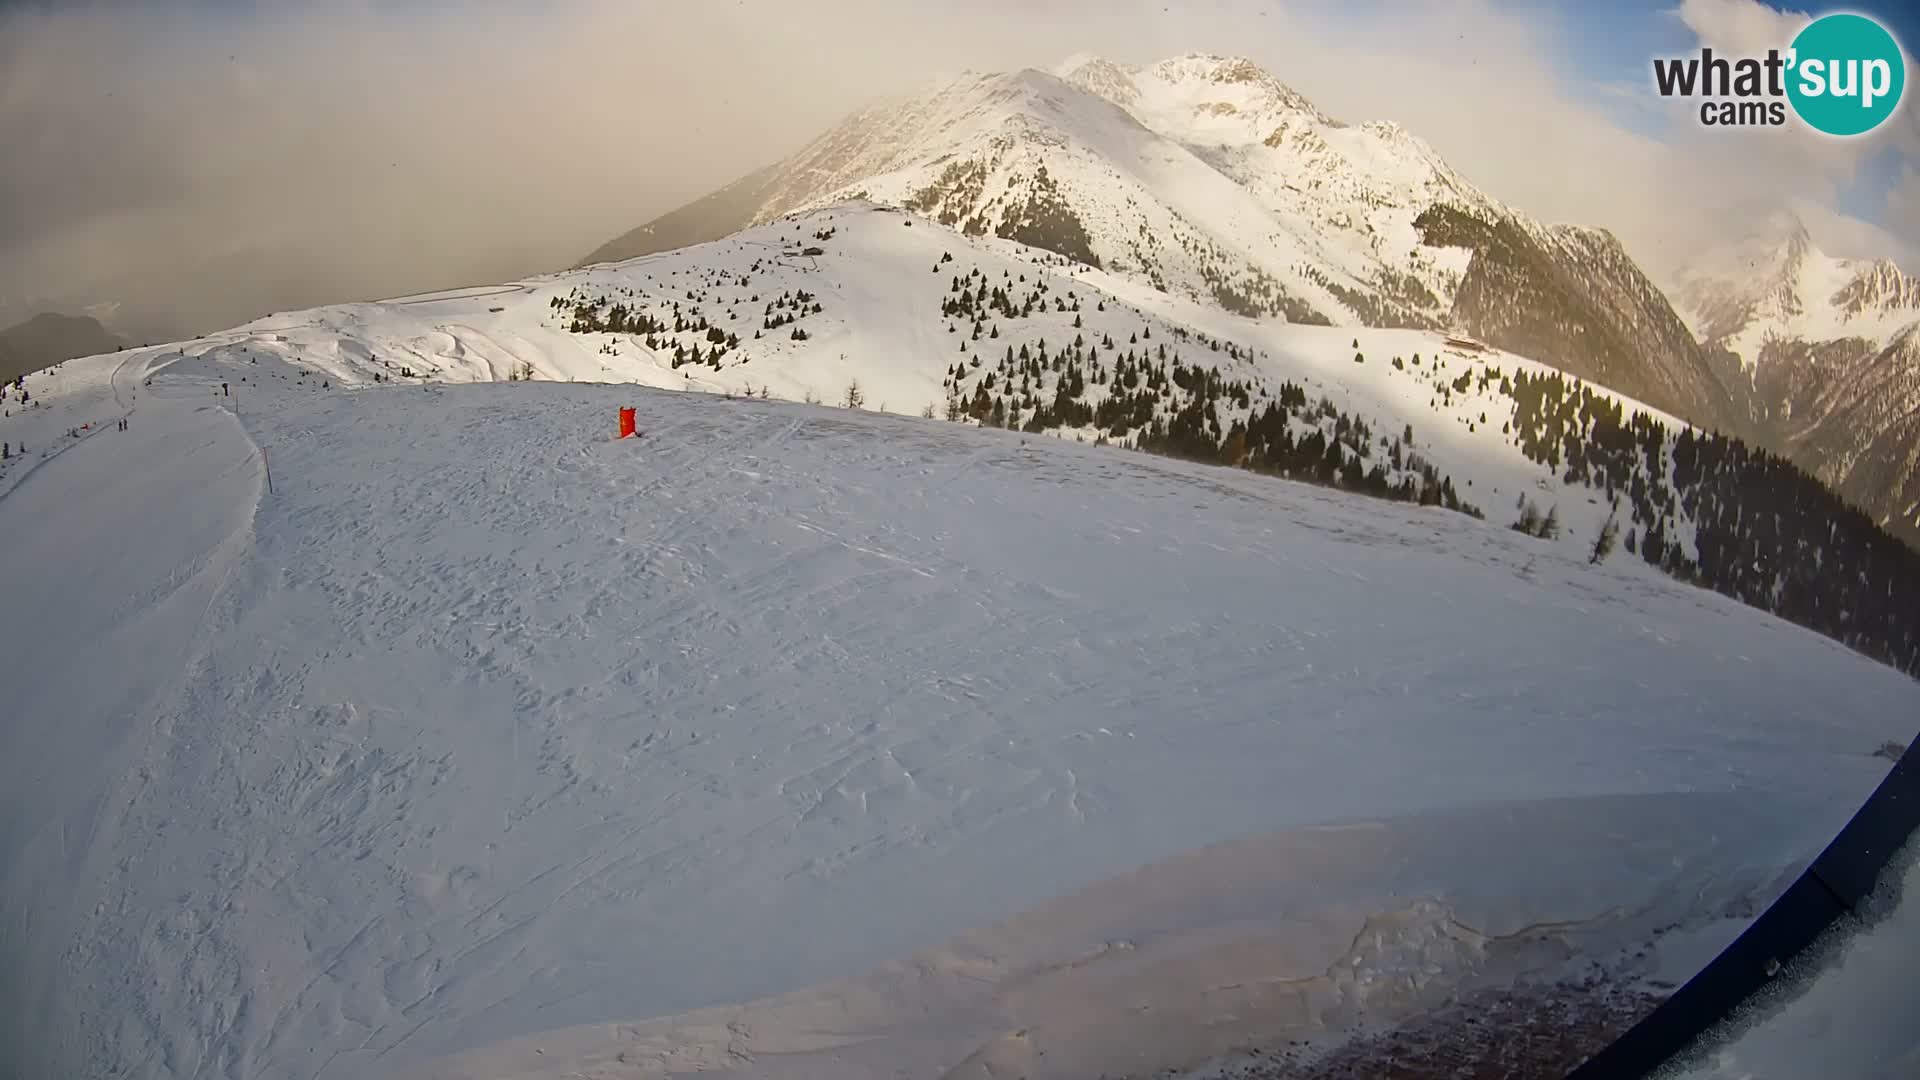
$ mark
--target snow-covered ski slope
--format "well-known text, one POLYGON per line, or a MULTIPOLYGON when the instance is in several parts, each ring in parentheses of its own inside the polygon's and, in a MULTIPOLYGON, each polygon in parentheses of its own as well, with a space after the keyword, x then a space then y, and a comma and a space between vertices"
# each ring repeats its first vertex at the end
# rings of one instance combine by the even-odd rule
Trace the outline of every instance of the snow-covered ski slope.
MULTIPOLYGON (((982 388, 1017 399, 1052 401, 1061 377, 1050 370, 1029 384, 994 371, 1006 357, 1076 349, 1109 371, 1124 353, 1152 363, 1212 369, 1251 388, 1246 406, 1220 403, 1221 430, 1273 400, 1288 382, 1371 425, 1370 462, 1385 462, 1390 443, 1412 429, 1405 450, 1431 462, 1494 521, 1510 522, 1520 495, 1559 511, 1568 550, 1589 546, 1609 510, 1593 491, 1528 460, 1504 425, 1516 406, 1498 376, 1556 373, 1534 361, 1424 331, 1313 326, 1249 320, 1005 240, 966 236, 920 217, 857 202, 781 220, 718 242, 513 284, 282 314, 188 343, 164 354, 235 359, 278 358, 335 383, 504 381, 519 372, 537 380, 607 382, 837 404, 857 382, 867 410, 945 416, 949 374, 962 401, 982 388), (984 299, 967 315, 951 310, 956 295, 1003 292, 1011 316, 984 299), (570 330, 582 312, 627 332, 570 330), (661 327, 656 334, 630 329, 642 317, 661 327)), ((1594 386, 1592 391, 1681 430, 1680 420, 1594 386)), ((1165 418, 1192 395, 1169 385, 1155 412, 1165 418)), ((1098 404, 1113 387, 1088 383, 1083 400, 1098 404)), ((1674 522, 1681 542, 1691 542, 1689 520, 1676 508, 1674 522)), ((1093 429, 1060 428, 1049 434, 1094 440, 1093 429)), ((1331 440, 1337 426, 1329 415, 1320 421, 1331 440)))
MULTIPOLYGON (((306 313, 204 341, 65 364, 58 408, 107 420, 1 494, 0 657, 0 1074, 30 1076, 377 1078, 419 1068, 445 1075, 664 1076, 700 1060, 741 1074, 879 1076, 1047 1060, 1037 1077, 1124 1052, 1213 1054, 1242 1039, 1337 1031, 1419 1006, 1452 985, 1592 959, 1625 964, 1664 928, 1703 932, 1764 902, 1784 872, 1819 849, 1885 772, 1873 749, 1911 734, 1920 686, 1823 639, 1620 559, 1602 566, 1480 520, 1111 448, 859 410, 590 384, 369 385, 384 359, 484 377, 490 341, 552 374, 592 374, 594 339, 540 326, 500 294, 306 313), (803 1016, 766 1010, 659 1019, 796 991, 803 1016), (619 406, 637 406, 643 439, 611 440, 619 406)), ((845 374, 907 409, 939 387, 911 346, 919 321, 821 313, 810 350, 773 345, 721 378, 825 390, 845 374)), ((623 375, 670 383, 681 373, 630 354, 623 375)), ((517 285, 539 307, 574 282, 517 285)), ((662 260, 593 273, 640 281, 662 260)))
POLYGON ((0 497, 24 480, 43 463, 85 439, 115 428, 115 422, 128 415, 138 399, 132 372, 143 368, 144 362, 129 365, 129 355, 119 353, 70 361, 25 377, 26 401, 11 383, 0 389, 0 440, 7 442, 7 455, 0 458, 0 497))

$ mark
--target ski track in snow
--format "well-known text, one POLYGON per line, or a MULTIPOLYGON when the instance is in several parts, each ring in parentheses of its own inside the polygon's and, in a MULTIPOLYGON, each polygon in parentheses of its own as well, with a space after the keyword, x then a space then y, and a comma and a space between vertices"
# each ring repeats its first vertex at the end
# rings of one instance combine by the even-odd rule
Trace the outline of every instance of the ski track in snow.
POLYGON ((0 501, 11 634, 0 668, 13 722, 0 761, 0 1020, 1 1068, 31 1075, 332 1078, 383 1075, 498 1039, 739 1002, 853 974, 1150 862, 1245 834, 1529 799, 1729 792, 1800 810, 1793 827, 1730 843, 1725 858, 1780 869, 1824 843, 1885 772, 1868 754, 1920 711, 1913 683, 1815 636, 1623 561, 1597 568, 1490 523, 1112 450, 902 418, 638 389, 553 385, 306 392, 257 363, 238 420, 216 386, 242 366, 171 354, 141 393, 135 425, 75 444, 0 501), (615 405, 638 405, 642 440, 611 441, 615 405))
POLYGON ((110 354, 71 361, 57 369, 34 373, 35 389, 41 392, 37 408, 27 408, 9 396, 6 435, 14 456, 0 462, 0 500, 22 485, 41 466, 72 447, 107 430, 108 425, 131 415, 137 394, 123 383, 126 366, 137 357, 123 354, 110 354), (66 435, 68 429, 82 429, 79 438, 66 435))

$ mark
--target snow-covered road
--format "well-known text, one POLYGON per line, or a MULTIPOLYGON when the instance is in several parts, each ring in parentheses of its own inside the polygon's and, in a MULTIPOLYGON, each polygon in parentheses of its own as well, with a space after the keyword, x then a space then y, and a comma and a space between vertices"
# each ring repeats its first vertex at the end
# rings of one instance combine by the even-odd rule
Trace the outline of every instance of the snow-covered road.
MULTIPOLYGON (((77 444, 0 503, 8 640, 0 659, 9 717, 0 758, 2 1073, 173 1077, 372 1077, 503 1038, 747 1000, 857 973, 1155 861, 1229 839, 1306 826, 1579 796, 1732 793, 1772 825, 1705 846, 1720 867, 1781 869, 1823 844, 1885 772, 1873 749, 1909 735, 1920 687, 1827 641, 1621 560, 1599 568, 1485 522, 1101 448, 859 412, 621 388, 549 384, 320 390, 277 364, 188 359, 157 368, 132 428, 77 444), (611 442, 615 406, 638 405, 643 440, 611 442), (239 419, 209 387, 244 376, 239 419), (259 448, 271 454, 276 493, 265 495, 259 448)), ((1629 862, 1613 881, 1631 893, 1648 879, 1629 862)))

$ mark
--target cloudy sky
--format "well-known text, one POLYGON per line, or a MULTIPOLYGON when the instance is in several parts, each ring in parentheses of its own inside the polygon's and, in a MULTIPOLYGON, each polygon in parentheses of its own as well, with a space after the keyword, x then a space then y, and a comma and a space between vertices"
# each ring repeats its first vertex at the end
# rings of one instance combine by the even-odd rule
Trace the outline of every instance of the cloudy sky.
MULTIPOLYGON (((1191 50, 1249 55, 1336 117, 1400 120, 1490 193, 1540 217, 1611 227, 1650 270, 1663 275, 1690 251, 1780 205, 1798 207, 1818 241, 1839 255, 1887 255, 1920 272, 1920 108, 1909 107, 1874 135, 1843 142, 1796 131, 1707 132, 1687 110, 1665 109, 1651 91, 1650 58, 1713 46, 1747 51, 1785 43, 1808 16, 1746 0, 1220 0, 515 0, 0 0, 0 324, 43 309, 90 310, 139 338, 176 335, 228 325, 271 310, 462 284, 560 268, 622 231, 790 151, 858 105, 959 70, 1049 66, 1076 52, 1140 63, 1191 50)), ((1888 22, 1913 50, 1920 24, 1911 0, 1849 3, 1888 22)))

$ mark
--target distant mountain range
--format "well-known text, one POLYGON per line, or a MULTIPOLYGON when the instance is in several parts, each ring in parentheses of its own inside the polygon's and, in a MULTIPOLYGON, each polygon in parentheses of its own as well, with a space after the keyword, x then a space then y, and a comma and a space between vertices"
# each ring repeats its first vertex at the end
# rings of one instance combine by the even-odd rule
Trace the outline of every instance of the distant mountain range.
POLYGON ((793 155, 611 241, 582 264, 621 260, 722 238, 750 226, 857 198, 925 213, 968 234, 1012 239, 1233 313, 1298 323, 1448 331, 1539 360, 1710 429, 1729 432, 1791 456, 1911 541, 1920 542, 1920 492, 1913 489, 1920 423, 1914 407, 1913 308, 1918 287, 1889 263, 1847 264, 1817 255, 1800 230, 1706 257, 1671 301, 1606 230, 1538 222, 1472 185, 1419 138, 1392 123, 1343 124, 1246 59, 1194 53, 1138 68, 1081 57, 1054 70, 972 75, 855 113, 793 155))
POLYGON ((1706 424, 1730 424, 1729 394, 1707 352, 1615 239, 1605 231, 1537 223, 1470 184, 1419 139, 1393 123, 1342 124, 1246 59, 1191 54, 1138 69, 1086 58, 1049 72, 976 75, 856 114, 791 157, 619 238, 590 255, 587 262, 615 260, 724 236, 746 226, 857 196, 925 212, 966 232, 1015 239, 1243 314, 1307 323, 1458 330, 1706 424))
POLYGON ((113 351, 122 346, 122 342, 91 317, 44 313, 25 321, 0 330, 0 382, 5 382, 69 359, 113 351))
POLYGON ((1904 273, 1889 260, 1844 260, 1821 253, 1795 215, 1784 213, 1759 222, 1751 234, 1701 258, 1682 275, 1675 297, 1723 365, 1723 374, 1759 441, 1778 449, 1909 538, 1920 537, 1920 280, 1904 273))

